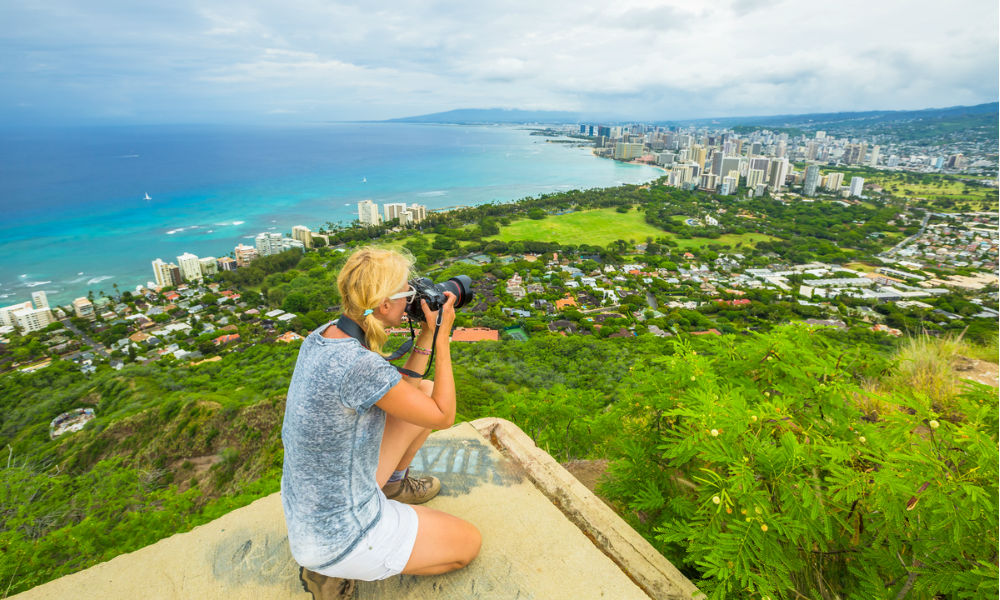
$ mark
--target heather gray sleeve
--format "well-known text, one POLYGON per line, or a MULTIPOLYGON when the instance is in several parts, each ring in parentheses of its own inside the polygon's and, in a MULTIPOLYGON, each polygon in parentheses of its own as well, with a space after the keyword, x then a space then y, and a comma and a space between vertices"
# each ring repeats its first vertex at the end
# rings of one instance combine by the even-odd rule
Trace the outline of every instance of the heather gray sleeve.
POLYGON ((343 403, 361 413, 365 412, 401 380, 401 376, 394 366, 375 353, 367 352, 347 370, 342 388, 344 390, 343 403))

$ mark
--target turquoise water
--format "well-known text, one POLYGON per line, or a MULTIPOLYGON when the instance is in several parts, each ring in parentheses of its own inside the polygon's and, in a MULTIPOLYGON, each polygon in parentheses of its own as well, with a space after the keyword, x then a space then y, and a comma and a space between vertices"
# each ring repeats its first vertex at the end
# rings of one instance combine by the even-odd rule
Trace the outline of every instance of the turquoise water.
POLYGON ((588 149, 550 143, 519 128, 368 123, 364 124, 320 124, 289 129, 174 126, 0 132, 0 257, 0 306, 28 300, 32 291, 45 290, 52 304, 65 304, 90 290, 131 289, 152 279, 151 262, 158 257, 171 262, 184 252, 216 257, 228 254, 237 243, 252 244, 257 233, 264 231, 289 232, 295 224, 317 229, 329 222, 346 224, 357 218, 356 205, 359 201, 422 203, 430 209, 518 199, 545 193, 650 181, 660 173, 656 169, 595 158, 588 149))

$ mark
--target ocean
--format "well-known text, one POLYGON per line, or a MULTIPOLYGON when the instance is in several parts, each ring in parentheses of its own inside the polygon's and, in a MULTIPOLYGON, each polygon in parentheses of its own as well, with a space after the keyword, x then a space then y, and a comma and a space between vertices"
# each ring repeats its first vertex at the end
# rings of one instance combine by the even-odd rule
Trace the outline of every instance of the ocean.
POLYGON ((185 252, 214 257, 227 255, 238 242, 253 245, 253 238, 262 231, 289 232, 295 224, 316 230, 328 223, 348 224, 356 218, 358 201, 422 203, 431 209, 514 200, 551 192, 647 182, 658 176, 658 169, 595 158, 589 149, 548 142, 520 127, 363 123, 336 123, 293 127, 143 126, 0 131, 0 306, 31 300, 31 292, 45 290, 51 305, 64 305, 90 291, 112 293, 114 283, 123 291, 152 280, 151 262, 158 257, 170 263, 185 252))

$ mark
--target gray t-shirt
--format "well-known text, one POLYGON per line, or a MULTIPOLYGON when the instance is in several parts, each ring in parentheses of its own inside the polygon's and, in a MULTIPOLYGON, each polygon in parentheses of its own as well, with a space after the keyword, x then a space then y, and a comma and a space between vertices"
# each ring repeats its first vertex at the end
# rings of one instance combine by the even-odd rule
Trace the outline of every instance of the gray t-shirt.
POLYGON ((292 555, 301 566, 317 570, 333 564, 345 556, 381 517, 381 507, 375 477, 386 414, 373 404, 402 379, 397 370, 379 355, 366 349, 354 338, 334 339, 321 337, 328 324, 312 332, 302 343, 288 392, 282 432, 284 461, 281 485, 282 501, 292 555))

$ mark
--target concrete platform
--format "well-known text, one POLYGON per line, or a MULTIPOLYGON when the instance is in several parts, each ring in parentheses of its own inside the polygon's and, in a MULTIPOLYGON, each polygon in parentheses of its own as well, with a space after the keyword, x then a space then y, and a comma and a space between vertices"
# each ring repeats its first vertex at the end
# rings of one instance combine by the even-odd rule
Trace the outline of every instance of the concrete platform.
MULTIPOLYGON (((413 471, 431 473, 442 479, 442 493, 427 505, 474 522, 483 534, 482 554, 467 568, 450 574, 430 577, 402 576, 379 582, 357 582, 348 594, 337 593, 332 579, 321 598, 389 599, 455 598, 480 600, 589 598, 630 599, 687 599, 701 596, 697 588, 596 497, 509 421, 485 419, 433 433, 413 462, 413 471)), ((156 598, 175 600, 194 598, 257 599, 311 599, 299 580, 299 569, 289 553, 279 494, 274 494, 186 533, 175 535, 150 546, 13 596, 19 600, 79 598, 123 599, 156 598)))

